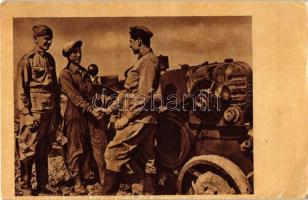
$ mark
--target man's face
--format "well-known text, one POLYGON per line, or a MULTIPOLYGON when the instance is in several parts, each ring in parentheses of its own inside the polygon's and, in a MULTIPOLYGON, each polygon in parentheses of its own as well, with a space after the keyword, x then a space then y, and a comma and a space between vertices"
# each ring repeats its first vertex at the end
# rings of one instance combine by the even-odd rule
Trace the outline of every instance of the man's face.
POLYGON ((68 57, 69 61, 75 63, 75 64, 79 64, 81 61, 82 54, 81 49, 80 47, 75 47, 77 48, 74 48, 72 52, 68 57))
POLYGON ((138 54, 140 49, 141 43, 139 39, 135 40, 132 38, 130 38, 129 43, 130 43, 130 47, 132 50, 134 54, 138 54))
POLYGON ((49 48, 52 42, 52 37, 50 36, 39 36, 41 37, 36 37, 34 40, 35 43, 38 48, 44 51, 47 51, 49 48))

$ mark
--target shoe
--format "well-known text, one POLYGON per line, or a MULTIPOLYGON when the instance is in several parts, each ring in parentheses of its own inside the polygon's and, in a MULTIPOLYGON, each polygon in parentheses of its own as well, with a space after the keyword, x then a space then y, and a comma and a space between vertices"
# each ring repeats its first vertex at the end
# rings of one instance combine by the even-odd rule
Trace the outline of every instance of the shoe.
POLYGON ((56 193, 54 191, 49 188, 48 188, 45 186, 37 188, 37 192, 40 194, 49 194, 50 195, 56 193))
POLYGON ((119 189, 120 185, 120 181, 119 172, 117 172, 111 171, 106 169, 105 174, 105 181, 104 179, 102 187, 102 191, 101 195, 113 195, 117 193, 119 189))
POLYGON ((76 178, 75 176, 75 181, 74 190, 77 194, 81 195, 85 195, 89 193, 85 186, 83 185, 79 176, 77 176, 76 178))
POLYGON ((24 196, 28 196, 33 195, 33 190, 32 192, 31 184, 24 182, 22 182, 20 186, 21 191, 23 195, 24 196))
POLYGON ((156 190, 157 188, 157 178, 155 173, 145 173, 144 180, 143 193, 146 195, 154 195, 158 192, 156 190))
POLYGON ((20 188, 23 189, 27 190, 31 190, 31 184, 26 182, 21 182, 20 188))
POLYGON ((32 190, 30 189, 32 188, 21 188, 22 195, 25 196, 29 196, 34 195, 32 190))
POLYGON ((84 185, 75 185, 74 187, 74 191, 79 195, 85 195, 89 193, 87 189, 86 189, 84 185))

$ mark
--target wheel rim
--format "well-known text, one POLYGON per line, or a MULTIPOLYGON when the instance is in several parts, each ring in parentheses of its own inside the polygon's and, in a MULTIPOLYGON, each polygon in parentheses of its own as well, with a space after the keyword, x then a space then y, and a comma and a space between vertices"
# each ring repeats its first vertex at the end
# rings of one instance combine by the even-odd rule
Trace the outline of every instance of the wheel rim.
POLYGON ((235 164, 231 161, 223 157, 215 155, 203 155, 201 156, 197 156, 193 158, 184 165, 180 173, 178 180, 178 193, 181 194, 247 194, 252 192, 250 185, 246 177, 240 168, 235 164))
POLYGON ((193 181, 192 180, 191 186, 188 192, 189 194, 208 195, 227 194, 235 194, 235 190, 231 187, 230 186, 227 181, 226 181, 220 176, 212 172, 209 171, 205 173, 200 175, 195 182, 193 181))

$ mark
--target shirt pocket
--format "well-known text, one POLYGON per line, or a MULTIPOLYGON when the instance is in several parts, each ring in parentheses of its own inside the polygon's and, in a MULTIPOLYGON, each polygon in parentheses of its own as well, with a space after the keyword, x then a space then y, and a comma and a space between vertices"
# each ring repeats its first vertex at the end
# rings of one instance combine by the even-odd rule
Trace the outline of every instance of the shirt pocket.
POLYGON ((44 76, 46 73, 46 69, 45 67, 37 66, 33 66, 32 69, 32 75, 34 79, 37 79, 44 76))

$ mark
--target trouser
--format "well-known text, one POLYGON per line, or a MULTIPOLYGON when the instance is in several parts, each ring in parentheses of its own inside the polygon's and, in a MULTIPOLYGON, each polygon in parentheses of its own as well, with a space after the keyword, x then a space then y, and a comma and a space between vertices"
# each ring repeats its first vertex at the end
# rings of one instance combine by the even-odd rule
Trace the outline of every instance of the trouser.
POLYGON ((98 178, 101 184, 104 178, 105 165, 104 160, 104 154, 105 148, 107 144, 106 133, 106 129, 105 124, 103 120, 97 120, 90 116, 85 116, 78 119, 65 120, 64 130, 63 131, 67 138, 68 148, 68 160, 69 168, 73 177, 79 176, 83 176, 82 171, 83 166, 87 164, 86 162, 89 160, 89 157, 93 156, 95 161, 94 165, 96 169, 95 171, 98 178))
POLYGON ((36 131, 31 131, 25 124, 23 117, 21 115, 21 126, 20 133, 18 137, 18 148, 17 146, 18 153, 21 163, 21 179, 22 183, 27 185, 27 187, 31 187, 32 169, 33 164, 35 164, 36 171, 37 187, 45 187, 48 182, 48 155, 50 152, 55 134, 57 130, 56 123, 56 112, 45 112, 43 113, 33 113, 33 115, 40 125, 36 131))
POLYGON ((115 137, 113 139, 107 146, 105 153, 106 169, 116 172, 121 172, 122 168, 132 157, 135 151, 138 150, 146 159, 145 169, 145 173, 150 174, 156 174, 155 157, 155 145, 154 147, 155 141, 155 130, 156 124, 148 124, 137 122, 133 122, 135 123, 131 123, 122 130, 117 130, 115 137))

